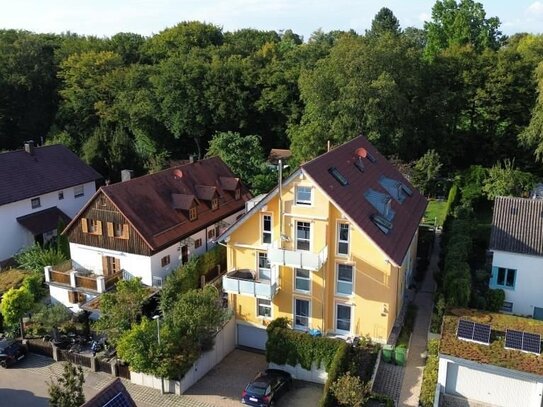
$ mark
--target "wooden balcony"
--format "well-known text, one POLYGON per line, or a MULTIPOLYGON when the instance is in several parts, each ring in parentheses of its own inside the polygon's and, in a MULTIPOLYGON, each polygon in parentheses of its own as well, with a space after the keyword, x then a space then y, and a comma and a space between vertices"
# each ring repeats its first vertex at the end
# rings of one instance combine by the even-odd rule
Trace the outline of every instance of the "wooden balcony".
POLYGON ((99 275, 93 273, 89 271, 78 271, 73 269, 71 260, 52 267, 50 267, 45 269, 46 277, 46 281, 50 283, 61 285, 72 288, 76 288, 82 291, 87 291, 99 293, 107 291, 113 287, 117 282, 123 278, 123 272, 121 271, 115 274, 107 276, 99 275))

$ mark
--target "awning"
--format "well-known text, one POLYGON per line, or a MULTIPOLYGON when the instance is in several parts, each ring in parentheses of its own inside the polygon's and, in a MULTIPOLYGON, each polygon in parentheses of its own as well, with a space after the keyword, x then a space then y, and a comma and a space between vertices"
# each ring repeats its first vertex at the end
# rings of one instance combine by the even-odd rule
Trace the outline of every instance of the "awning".
POLYGON ((70 217, 55 206, 50 208, 17 218, 17 222, 30 231, 33 235, 37 235, 57 229, 60 219, 66 225, 71 221, 70 217))

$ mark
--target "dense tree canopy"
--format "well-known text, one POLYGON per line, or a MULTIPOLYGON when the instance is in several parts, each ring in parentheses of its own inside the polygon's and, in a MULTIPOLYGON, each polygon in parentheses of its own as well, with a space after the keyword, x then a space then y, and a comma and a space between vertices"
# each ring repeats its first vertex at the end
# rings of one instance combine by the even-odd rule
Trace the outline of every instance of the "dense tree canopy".
MULTIPOLYGON (((362 36, 355 31, 314 32, 306 42, 290 30, 276 32, 245 29, 227 33, 217 25, 193 21, 182 22, 147 38, 133 33, 119 33, 109 38, 64 34, 36 34, 26 31, 0 30, 0 150, 20 148, 24 140, 33 139, 39 143, 64 143, 113 182, 119 180, 121 169, 132 168, 139 174, 157 171, 189 155, 204 156, 215 133, 230 133, 242 138, 261 137, 259 158, 267 156, 270 148, 291 148, 298 162, 306 161, 325 151, 328 142, 335 146, 363 132, 382 153, 411 163, 433 148, 440 156, 443 176, 478 164, 487 169, 506 159, 514 159, 519 170, 540 174, 541 170, 533 155, 541 159, 543 149, 541 93, 543 68, 535 69, 543 62, 543 35, 517 34, 507 38, 501 35, 499 18, 488 16, 482 5, 472 0, 437 0, 423 29, 402 26, 392 10, 384 7, 375 15, 370 28, 362 36)), ((272 186, 270 174, 248 174, 238 174, 259 193, 272 186)))

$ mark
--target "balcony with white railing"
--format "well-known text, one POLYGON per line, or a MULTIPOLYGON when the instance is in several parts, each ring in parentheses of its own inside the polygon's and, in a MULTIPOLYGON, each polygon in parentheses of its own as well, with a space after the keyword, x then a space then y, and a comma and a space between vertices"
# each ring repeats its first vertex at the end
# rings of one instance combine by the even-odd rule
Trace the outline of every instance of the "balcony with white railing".
POLYGON ((276 294, 279 288, 277 281, 273 278, 270 280, 259 280, 255 278, 257 272, 247 269, 229 271, 222 279, 223 285, 223 290, 228 293, 254 297, 257 298, 272 300, 276 294))
POLYGON ((314 271, 320 270, 327 260, 328 252, 327 246, 324 246, 321 250, 317 252, 302 250, 293 250, 285 248, 280 248, 279 241, 275 241, 273 245, 268 248, 267 254, 269 262, 273 265, 285 266, 304 269, 314 271))

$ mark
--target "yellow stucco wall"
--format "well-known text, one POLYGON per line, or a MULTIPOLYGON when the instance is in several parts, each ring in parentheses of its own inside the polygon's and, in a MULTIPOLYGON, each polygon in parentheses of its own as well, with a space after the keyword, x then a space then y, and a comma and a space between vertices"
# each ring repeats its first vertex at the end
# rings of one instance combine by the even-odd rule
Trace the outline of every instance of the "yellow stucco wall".
MULTIPOLYGON (((311 300, 309 327, 319 329, 327 334, 335 332, 335 323, 336 303, 351 305, 351 335, 367 335, 377 341, 386 341, 393 325, 404 295, 404 278, 407 261, 399 268, 392 266, 383 252, 357 227, 350 224, 350 253, 346 256, 337 254, 337 232, 339 222, 350 223, 343 215, 325 195, 317 188, 313 187, 313 204, 309 207, 294 205, 295 185, 312 186, 309 179, 297 176, 288 186, 283 188, 283 205, 285 216, 283 231, 291 240, 283 243, 283 248, 294 250, 295 221, 311 222, 311 252, 318 252, 328 245, 328 258, 321 270, 310 272, 311 280, 310 293, 300 293, 295 290, 294 271, 291 267, 279 267, 279 281, 280 289, 272 301, 272 318, 283 317, 293 320, 294 304, 295 298, 311 300), (340 263, 352 264, 354 268, 353 295, 347 297, 336 294, 336 267, 340 263)), ((265 252, 268 247, 261 242, 262 228, 262 214, 272 214, 273 230, 273 241, 279 240, 279 201, 277 195, 259 213, 254 215, 233 232, 228 243, 228 269, 257 269, 257 254, 259 250, 265 252)), ((230 295, 230 299, 238 320, 261 326, 268 324, 265 319, 257 317, 256 299, 248 296, 230 295)), ((416 238, 414 244, 411 250, 416 250, 416 238)))

